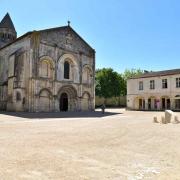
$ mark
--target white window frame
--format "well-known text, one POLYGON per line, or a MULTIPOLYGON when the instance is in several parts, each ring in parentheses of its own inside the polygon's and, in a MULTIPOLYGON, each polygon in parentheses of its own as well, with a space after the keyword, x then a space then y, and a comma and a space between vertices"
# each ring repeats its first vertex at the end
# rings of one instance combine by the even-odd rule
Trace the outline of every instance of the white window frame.
POLYGON ((155 80, 150 80, 150 89, 155 89, 155 80))
POLYGON ((178 78, 176 78, 176 88, 180 88, 180 77, 178 78))
POLYGON ((139 90, 143 90, 143 81, 139 81, 139 90))
POLYGON ((167 89, 168 88, 168 84, 167 79, 162 79, 162 89, 167 89))

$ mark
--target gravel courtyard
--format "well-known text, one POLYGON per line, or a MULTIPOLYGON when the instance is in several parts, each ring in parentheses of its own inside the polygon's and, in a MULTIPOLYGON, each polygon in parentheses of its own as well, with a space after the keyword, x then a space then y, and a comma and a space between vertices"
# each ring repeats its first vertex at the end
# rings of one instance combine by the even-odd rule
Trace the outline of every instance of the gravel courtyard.
POLYGON ((106 179, 111 180, 137 180, 152 179, 173 180, 180 179, 180 124, 158 124, 152 123, 152 116, 156 115, 160 116, 163 112, 142 112, 126 111, 123 109, 108 109, 106 114, 102 116, 101 112, 83 113, 46 113, 42 114, 24 113, 0 113, 0 180, 48 180, 102 180, 106 179))

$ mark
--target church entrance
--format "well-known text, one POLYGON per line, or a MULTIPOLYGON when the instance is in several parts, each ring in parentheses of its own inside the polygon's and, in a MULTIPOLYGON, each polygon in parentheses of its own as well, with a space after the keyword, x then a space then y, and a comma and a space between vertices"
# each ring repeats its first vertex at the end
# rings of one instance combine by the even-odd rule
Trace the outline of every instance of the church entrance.
POLYGON ((62 111, 76 111, 77 109, 77 93, 76 89, 73 86, 69 85, 65 85, 67 86, 62 86, 59 90, 57 94, 58 94, 59 104, 59 110, 62 111))
POLYGON ((68 111, 68 95, 66 93, 62 93, 60 97, 60 106, 59 104, 60 107, 60 111, 68 111))

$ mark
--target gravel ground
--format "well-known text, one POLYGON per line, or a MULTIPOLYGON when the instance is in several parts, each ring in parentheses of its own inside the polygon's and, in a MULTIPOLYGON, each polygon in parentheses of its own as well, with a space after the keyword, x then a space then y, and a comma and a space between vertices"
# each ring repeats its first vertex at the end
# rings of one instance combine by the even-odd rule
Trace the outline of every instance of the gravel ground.
POLYGON ((29 113, 0 113, 0 180, 50 180, 102 180, 106 179, 111 180, 137 180, 152 179, 173 180, 180 179, 180 124, 158 124, 152 123, 153 115, 161 116, 163 112, 144 112, 126 111, 123 109, 107 109, 107 112, 103 115, 98 111, 90 113, 44 113, 39 114, 29 113))

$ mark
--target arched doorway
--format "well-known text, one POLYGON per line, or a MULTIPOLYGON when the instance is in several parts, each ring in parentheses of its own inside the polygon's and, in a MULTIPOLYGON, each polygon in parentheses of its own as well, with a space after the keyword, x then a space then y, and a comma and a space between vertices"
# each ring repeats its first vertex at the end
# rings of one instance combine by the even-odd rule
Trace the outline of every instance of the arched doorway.
POLYGON ((176 110, 180 110, 180 95, 176 95, 175 98, 175 108, 176 110))
POLYGON ((139 98, 139 110, 145 110, 145 99, 141 98, 139 98))
POLYGON ((73 111, 77 110, 77 91, 73 86, 69 85, 65 86, 62 86, 59 90, 57 94, 58 94, 59 104, 59 110, 62 111, 73 111))
POLYGON ((148 99, 148 110, 152 110, 157 109, 157 105, 156 98, 155 96, 150 96, 148 99))
POLYGON ((136 97, 134 100, 134 109, 139 110, 145 110, 145 99, 142 97, 136 97))
POLYGON ((162 110, 166 109, 170 109, 171 108, 171 104, 170 99, 168 96, 162 96, 161 99, 161 109, 164 109, 162 110))
POLYGON ((60 111, 68 111, 68 95, 66 93, 62 93, 60 97, 60 103, 59 101, 60 105, 59 103, 60 111))

